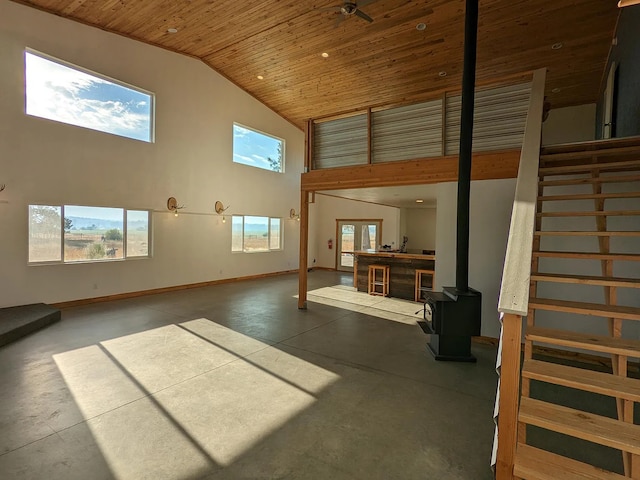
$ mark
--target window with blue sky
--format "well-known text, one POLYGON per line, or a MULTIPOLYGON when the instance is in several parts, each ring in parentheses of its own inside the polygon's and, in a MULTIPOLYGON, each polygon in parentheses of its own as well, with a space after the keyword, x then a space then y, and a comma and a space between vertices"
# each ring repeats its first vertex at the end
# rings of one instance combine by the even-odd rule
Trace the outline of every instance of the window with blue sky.
POLYGON ((30 115, 126 137, 147 142, 153 142, 153 110, 154 96, 150 93, 75 67, 30 50, 25 50, 26 113, 30 115))
POLYGON ((233 128, 233 162, 277 172, 284 172, 284 140, 262 133, 238 124, 234 123, 233 128))

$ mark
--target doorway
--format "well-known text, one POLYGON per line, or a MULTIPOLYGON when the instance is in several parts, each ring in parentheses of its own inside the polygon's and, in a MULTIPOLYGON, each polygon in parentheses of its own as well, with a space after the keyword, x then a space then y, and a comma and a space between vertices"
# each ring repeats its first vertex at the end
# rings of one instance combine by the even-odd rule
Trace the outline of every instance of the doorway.
POLYGON ((336 268, 340 271, 353 272, 354 266, 354 252, 362 250, 376 249, 376 246, 381 244, 381 233, 382 219, 374 220, 337 220, 337 229, 336 268))
POLYGON ((615 124, 617 101, 617 64, 612 61, 609 71, 603 98, 603 124, 602 135, 604 139, 616 138, 616 124, 615 124))

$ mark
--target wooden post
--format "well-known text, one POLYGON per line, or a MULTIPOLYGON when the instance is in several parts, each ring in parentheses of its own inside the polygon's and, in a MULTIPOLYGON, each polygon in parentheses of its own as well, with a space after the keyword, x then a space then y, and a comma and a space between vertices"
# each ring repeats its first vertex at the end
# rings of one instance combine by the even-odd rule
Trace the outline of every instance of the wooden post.
POLYGON ((498 444, 496 470, 496 480, 513 480, 513 470, 517 439, 517 434, 521 353, 522 316, 512 314, 505 314, 503 319, 502 342, 502 357, 500 381, 500 393, 498 427, 498 444))
POLYGON ((299 263, 299 286, 298 309, 307 309, 307 285, 308 245, 309 210, 308 191, 304 190, 301 190, 300 219, 300 240, 299 263))

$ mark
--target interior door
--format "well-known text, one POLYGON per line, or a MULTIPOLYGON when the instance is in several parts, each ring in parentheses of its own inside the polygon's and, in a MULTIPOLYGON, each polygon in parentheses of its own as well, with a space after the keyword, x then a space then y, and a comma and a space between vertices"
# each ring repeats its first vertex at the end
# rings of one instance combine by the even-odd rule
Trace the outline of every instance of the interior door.
POLYGON ((368 220, 364 221, 342 220, 338 220, 337 231, 337 270, 353 272, 354 264, 354 251, 374 249, 380 244, 381 234, 381 220, 368 220))

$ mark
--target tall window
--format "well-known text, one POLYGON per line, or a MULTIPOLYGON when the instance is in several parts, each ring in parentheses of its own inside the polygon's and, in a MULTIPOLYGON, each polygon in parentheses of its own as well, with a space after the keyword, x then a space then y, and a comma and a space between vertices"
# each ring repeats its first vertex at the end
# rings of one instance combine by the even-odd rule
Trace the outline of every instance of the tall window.
POLYGON ((276 218, 253 216, 245 216, 233 215, 232 220, 232 252, 264 252, 282 249, 282 223, 280 218, 276 218))
POLYGON ((57 262, 72 263, 111 260, 149 256, 150 225, 150 212, 145 210, 127 210, 120 208, 77 206, 68 205, 56 206, 29 205, 29 263, 57 262))
POLYGON ((253 130, 238 124, 234 123, 233 128, 233 161, 242 164, 277 172, 284 172, 284 140, 253 130))
POLYGON ((148 142, 153 142, 153 94, 95 73, 80 69, 59 60, 55 60, 28 49, 25 54, 26 114, 148 142))

